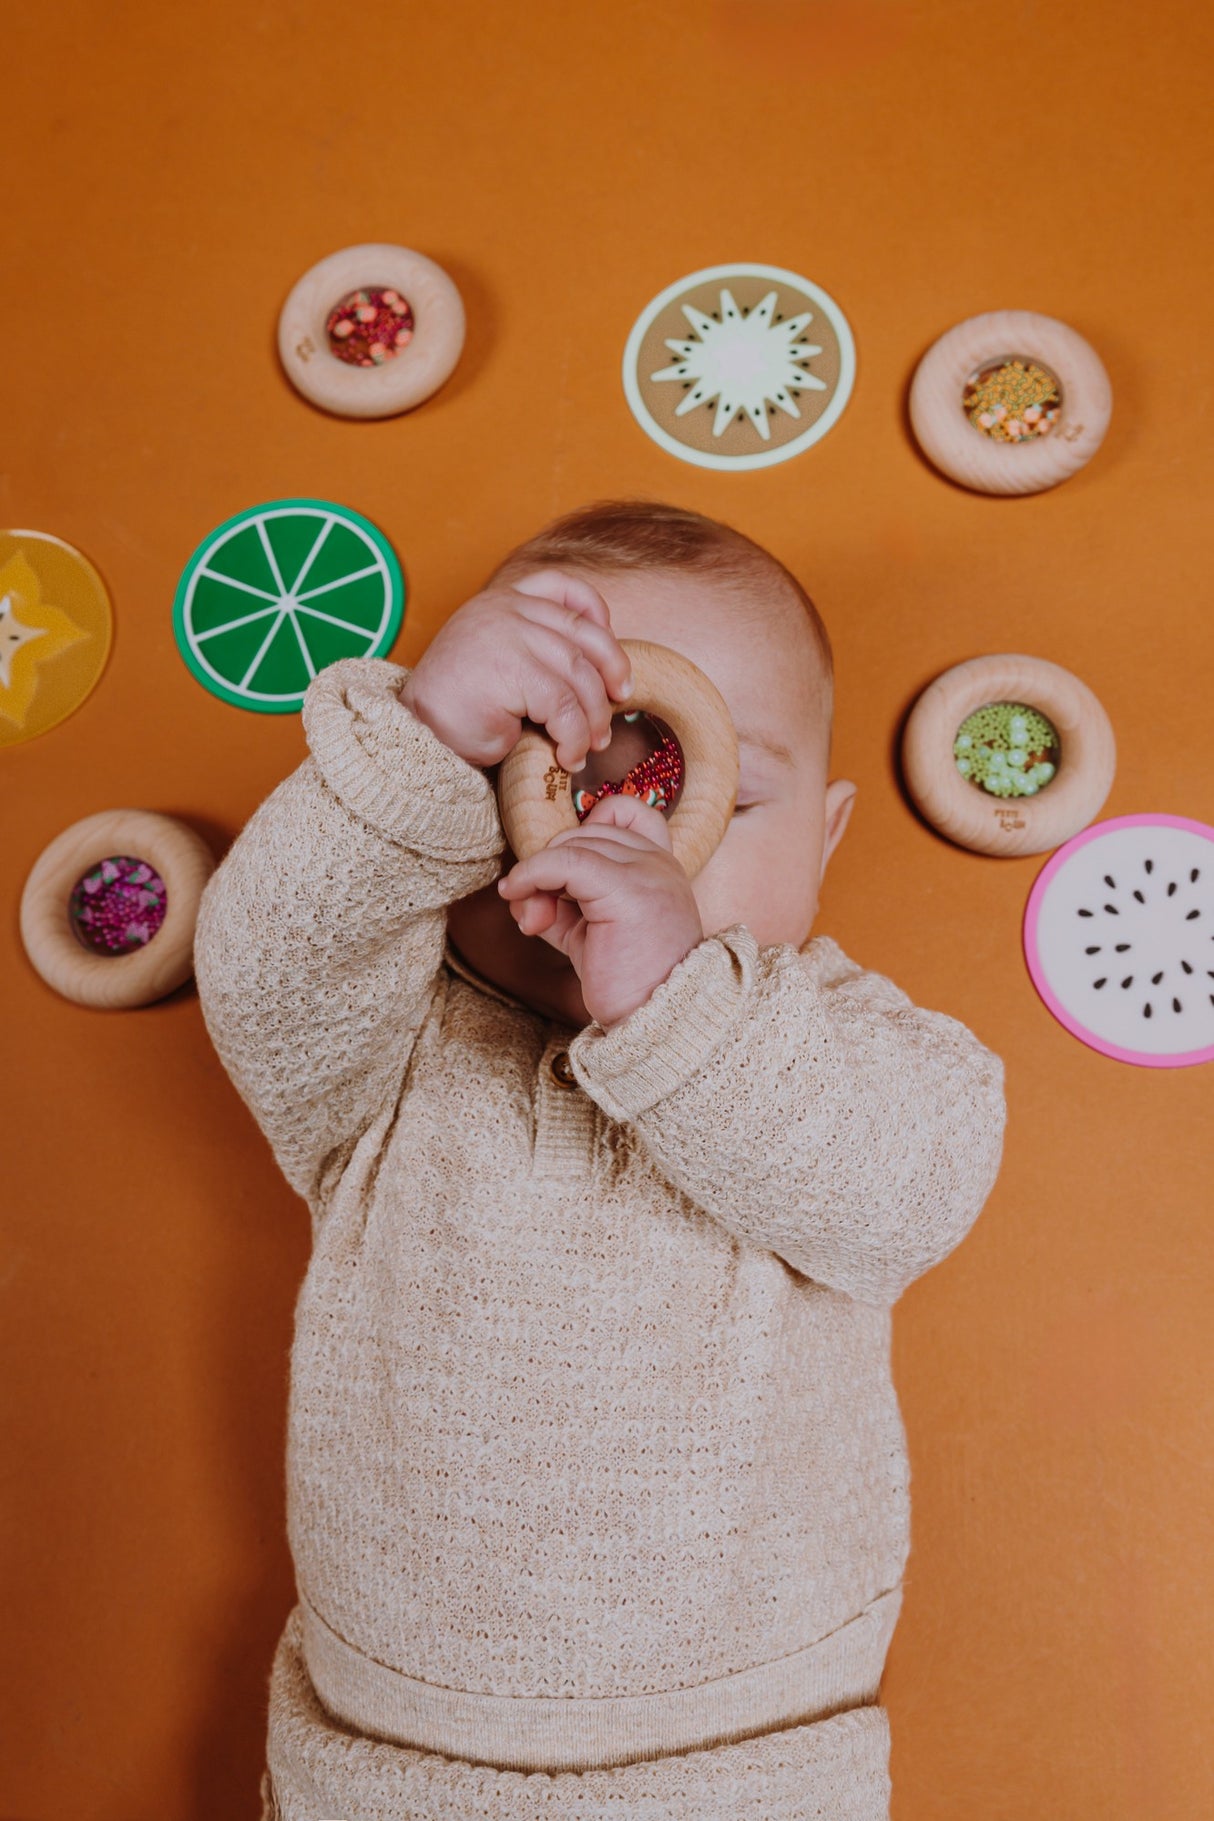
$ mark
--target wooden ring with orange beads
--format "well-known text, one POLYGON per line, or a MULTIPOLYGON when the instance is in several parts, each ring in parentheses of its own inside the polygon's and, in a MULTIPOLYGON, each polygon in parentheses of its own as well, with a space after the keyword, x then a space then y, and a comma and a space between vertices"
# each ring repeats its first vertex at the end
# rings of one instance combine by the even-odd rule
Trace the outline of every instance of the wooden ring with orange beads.
POLYGON ((438 264, 421 253, 389 243, 366 243, 345 248, 321 260, 299 279, 284 304, 278 324, 278 353, 288 377, 302 395, 323 409, 344 417, 376 419, 408 411, 436 392, 453 372, 462 351, 466 324, 462 298, 452 279, 438 264), (413 319, 408 344, 375 366, 353 365, 333 352, 328 329, 329 316, 354 292, 380 287, 398 293, 413 319))
POLYGON ((920 694, 907 720, 902 741, 903 776, 911 796, 924 817, 951 842, 974 851, 1005 857, 1043 852, 1058 847, 1095 819, 1110 792, 1116 768, 1116 741, 1110 720, 1096 696, 1079 678, 1054 662, 1021 654, 998 654, 968 660, 946 671, 920 694), (962 723, 978 709, 1000 703, 1033 707, 1053 725, 1060 745, 1056 772, 1034 795, 1000 797, 960 773, 954 747, 962 723))
POLYGON ((96 1009, 130 1009, 161 999, 186 981, 193 971, 193 940, 201 894, 217 863, 203 837, 176 818, 142 809, 117 809, 95 813, 66 828, 42 853, 27 878, 20 903, 20 931, 28 959, 43 980, 66 999, 96 1009), (144 945, 123 954, 92 953, 73 933, 68 904, 77 882, 103 861, 123 854, 143 860, 165 882, 164 920, 144 945))
POLYGON ((1033 311, 993 311, 967 319, 942 335, 920 360, 910 387, 909 410, 914 435, 925 454, 938 469, 967 488, 992 494, 1023 495, 1047 489, 1067 479, 1091 458, 1104 438, 1112 410, 1111 381, 1095 350, 1074 329, 1054 318, 1033 311), (1011 395, 1032 396, 1027 421, 997 401, 982 409, 980 387, 988 385, 992 397, 1000 389, 1000 374, 1011 383, 1011 395), (1051 386, 1030 382, 1028 366, 1036 366, 1056 382, 1057 408, 1050 403, 1051 386))
MULTIPOLYGON (((682 750, 685 770, 681 794, 668 819, 672 850, 690 879, 700 871, 725 835, 736 801, 740 765, 736 732, 726 703, 714 684, 689 658, 651 640, 620 640, 631 662, 632 696, 614 708, 615 715, 647 711, 667 724, 682 750)), ((520 861, 541 850, 559 831, 580 826, 572 795, 571 776, 556 760, 555 744, 545 729, 525 722, 520 738, 498 768, 497 789, 502 824, 509 846, 520 861)))

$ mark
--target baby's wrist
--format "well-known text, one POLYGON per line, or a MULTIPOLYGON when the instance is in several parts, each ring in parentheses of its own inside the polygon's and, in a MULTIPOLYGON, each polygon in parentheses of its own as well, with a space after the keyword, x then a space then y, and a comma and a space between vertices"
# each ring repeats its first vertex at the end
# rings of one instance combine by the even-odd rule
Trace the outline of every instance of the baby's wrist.
POLYGON ((440 719, 422 693, 418 691, 415 681, 416 671, 411 671, 397 691, 398 699, 405 708, 418 720, 428 727, 445 744, 451 744, 443 730, 440 719))
POLYGON ((467 753, 447 720, 423 691, 419 691, 415 682, 416 671, 412 671, 406 678, 396 693, 399 701, 416 719, 429 728, 438 739, 466 763, 480 767, 481 761, 467 753))

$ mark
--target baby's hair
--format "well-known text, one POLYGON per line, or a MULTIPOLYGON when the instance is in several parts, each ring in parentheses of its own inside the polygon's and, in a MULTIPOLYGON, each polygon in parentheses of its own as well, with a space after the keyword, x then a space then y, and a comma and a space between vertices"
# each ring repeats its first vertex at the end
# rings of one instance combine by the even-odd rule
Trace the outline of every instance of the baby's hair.
POLYGON ((818 713, 829 741, 832 716, 834 663, 829 633, 809 595, 794 575, 769 551, 733 527, 689 509, 646 499, 609 499, 597 501, 555 519, 502 558, 489 580, 526 568, 571 565, 591 570, 655 568, 700 570, 733 582, 763 584, 775 597, 791 598, 800 604, 817 650, 819 683, 818 713))

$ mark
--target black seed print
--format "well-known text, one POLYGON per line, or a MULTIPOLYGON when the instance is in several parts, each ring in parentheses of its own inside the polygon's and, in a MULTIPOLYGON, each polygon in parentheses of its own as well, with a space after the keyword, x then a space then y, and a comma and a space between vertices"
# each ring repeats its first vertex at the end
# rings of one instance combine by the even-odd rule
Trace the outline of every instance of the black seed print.
POLYGON ((1186 921, 1196 919, 1200 914, 1200 909, 1195 909, 1186 914, 1186 921))
POLYGON ((1108 914, 1119 915, 1119 912, 1116 907, 1106 903, 1103 907, 1108 914))
POLYGON ((1116 889, 1116 882, 1112 877, 1106 874, 1104 877, 1104 883, 1112 889, 1116 889))
POLYGON ((1153 870, 1153 861, 1150 859, 1146 859, 1144 863, 1145 869, 1149 875, 1153 870))
POLYGON ((1194 867, 1191 871, 1190 876, 1190 883, 1196 883, 1200 875, 1198 868, 1194 867))
POLYGON ((1166 895, 1170 897, 1174 894, 1177 888, 1175 881, 1169 883, 1166 895))
POLYGON ((1131 975, 1122 980, 1120 984, 1123 989, 1125 989, 1131 986, 1133 981, 1133 976, 1131 975))
MULTIPOLYGON (((1094 987, 1098 989, 1103 987, 1107 982, 1107 977, 1102 977, 1093 982, 1094 987)), ((1212 995, 1212 1000, 1214 1000, 1214 995, 1212 995)))
POLYGON ((1127 942, 1115 944, 1115 951, 1118 953, 1122 953, 1128 951, 1132 945, 1127 942))
POLYGON ((1143 1011, 1143 1015, 1149 1018, 1152 1014, 1152 1009, 1151 1005, 1148 1001, 1144 1006, 1143 1011))
POLYGON ((1180 964, 1185 973, 1192 974, 1193 968, 1186 960, 1182 959, 1180 964))
POLYGON ((1152 983, 1158 985, 1163 977, 1163 972, 1162 970, 1152 976, 1152 983))
POLYGON ((1135 889, 1133 893, 1134 898, 1138 900, 1140 903, 1145 904, 1145 899, 1139 890, 1135 889))
POLYGON ((1085 948, 1084 952, 1089 955, 1101 952, 1100 945, 1093 945, 1085 948))
POLYGON ((1172 1006, 1174 1013, 1180 1013, 1182 1009, 1181 1003, 1175 996, 1172 1001, 1172 1006))
POLYGON ((1094 913, 1089 909, 1079 909, 1077 914, 1082 917, 1091 917, 1094 913))

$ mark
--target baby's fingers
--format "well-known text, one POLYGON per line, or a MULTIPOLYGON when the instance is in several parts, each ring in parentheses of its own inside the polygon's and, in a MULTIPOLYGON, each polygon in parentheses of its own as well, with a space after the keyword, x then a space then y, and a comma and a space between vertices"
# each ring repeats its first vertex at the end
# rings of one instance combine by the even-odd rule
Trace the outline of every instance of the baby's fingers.
POLYGON ((520 615, 537 624, 543 624, 572 641, 599 668, 607 695, 622 706, 632 692, 631 661, 610 626, 577 609, 544 597, 535 597, 519 608, 520 615))
POLYGON ((548 893, 538 893, 510 904, 510 911, 521 932, 530 936, 541 936, 554 947, 566 952, 569 936, 583 918, 577 902, 548 893))
POLYGON ((588 830, 593 832, 597 828, 610 828, 613 838, 622 838, 630 844, 653 843, 673 853, 673 846, 668 819, 660 809, 633 795, 618 791, 598 798, 577 828, 563 829, 553 836, 549 845, 572 839, 588 830))
POLYGON ((517 864, 497 881, 498 893, 507 900, 524 898, 533 893, 566 893, 583 905, 604 894, 617 880, 620 859, 636 856, 638 849, 616 842, 583 842, 553 843, 517 864))
POLYGON ((555 602, 589 616, 601 625, 609 625, 609 613, 604 598, 588 581, 564 573, 555 568, 533 572, 510 584, 517 592, 555 602))
POLYGON ((519 680, 522 693, 522 710, 528 719, 545 726, 555 747, 558 763, 567 770, 580 769, 592 745, 601 733, 604 746, 610 738, 611 708, 602 676, 596 664, 570 638, 539 622, 527 621, 519 680))

